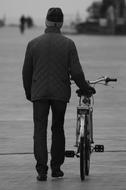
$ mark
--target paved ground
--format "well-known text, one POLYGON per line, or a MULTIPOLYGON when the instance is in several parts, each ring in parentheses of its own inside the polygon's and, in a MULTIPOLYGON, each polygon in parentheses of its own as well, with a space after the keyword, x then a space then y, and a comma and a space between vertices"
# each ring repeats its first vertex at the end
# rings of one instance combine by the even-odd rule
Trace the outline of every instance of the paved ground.
MULTIPOLYGON (((74 190, 78 189, 95 190, 126 190, 126 116, 126 103, 125 99, 126 91, 126 63, 125 65, 126 56, 125 52, 126 48, 126 41, 125 37, 110 37, 76 36, 72 36, 77 45, 81 62, 85 62, 84 68, 86 68, 87 73, 87 77, 93 79, 102 74, 107 74, 118 78, 118 83, 116 84, 114 89, 99 86, 96 88, 97 92, 95 96, 94 117, 94 139, 96 144, 98 143, 104 144, 105 148, 105 153, 93 153, 91 159, 91 168, 89 177, 86 178, 85 182, 81 182, 79 175, 79 160, 75 158, 66 159, 62 169, 64 170, 65 174, 64 179, 52 179, 50 170, 49 170, 47 182, 37 182, 36 180, 35 161, 32 152, 32 138, 33 134, 32 111, 32 105, 25 100, 24 93, 22 86, 21 75, 21 71, 25 48, 27 43, 31 38, 40 33, 41 30, 27 31, 24 36, 20 35, 17 29, 10 28, 0 29, 0 100, 0 190, 10 190, 14 189, 23 190, 38 190, 65 189, 74 190)), ((74 92, 76 88, 74 85, 72 88, 72 98, 67 110, 65 126, 66 138, 66 149, 72 149, 75 141, 75 133, 76 111, 77 99, 74 92)), ((49 118, 48 137, 48 146, 50 150, 51 137, 50 130, 51 114, 49 118)))
MULTIPOLYGON (((65 163, 62 168, 64 170, 65 174, 64 178, 56 180, 51 178, 51 172, 49 168, 48 181, 46 182, 36 182, 36 173, 34 168, 35 164, 34 157, 32 153, 32 138, 30 138, 32 135, 32 122, 13 121, 9 122, 0 122, 3 139, 1 139, 2 144, 0 144, 0 149, 2 153, 0 155, 0 190, 10 190, 14 189, 23 190, 28 190, 51 189, 65 189, 63 188, 70 190, 75 189, 99 190, 101 189, 106 190, 113 190, 117 189, 118 190, 126 190, 126 152, 122 147, 122 151, 111 144, 110 142, 114 140, 113 138, 108 142, 104 143, 104 140, 102 140, 102 135, 100 142, 105 144, 105 153, 93 153, 91 159, 91 167, 90 174, 83 183, 81 181, 79 175, 79 158, 66 158, 65 163), (6 138, 4 135, 6 132, 6 138), (109 143, 110 143, 110 147, 109 148, 109 143)), ((69 148, 74 149, 73 146, 74 142, 73 133, 72 133, 67 141, 69 148)), ((70 122, 68 125, 69 132, 73 132, 70 128, 70 122)), ((50 132, 48 135, 49 143, 50 146, 50 132)), ((50 155, 49 158, 50 161, 50 155)))

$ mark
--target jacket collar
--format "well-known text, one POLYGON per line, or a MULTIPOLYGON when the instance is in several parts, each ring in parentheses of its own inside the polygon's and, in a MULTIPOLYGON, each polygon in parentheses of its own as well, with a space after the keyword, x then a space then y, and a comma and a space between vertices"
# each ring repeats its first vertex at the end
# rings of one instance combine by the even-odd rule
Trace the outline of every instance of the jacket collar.
POLYGON ((48 27, 45 29, 45 33, 61 33, 60 29, 56 27, 48 27))

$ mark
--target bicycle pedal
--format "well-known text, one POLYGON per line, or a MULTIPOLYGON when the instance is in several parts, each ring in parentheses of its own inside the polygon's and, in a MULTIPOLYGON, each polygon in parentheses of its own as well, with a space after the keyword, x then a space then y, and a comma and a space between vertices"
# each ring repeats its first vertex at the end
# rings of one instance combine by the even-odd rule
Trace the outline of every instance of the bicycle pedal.
POLYGON ((96 153, 97 152, 104 152, 104 145, 95 145, 94 149, 96 153))
POLYGON ((75 156, 75 152, 72 150, 68 150, 66 151, 65 152, 65 157, 74 157, 75 156))

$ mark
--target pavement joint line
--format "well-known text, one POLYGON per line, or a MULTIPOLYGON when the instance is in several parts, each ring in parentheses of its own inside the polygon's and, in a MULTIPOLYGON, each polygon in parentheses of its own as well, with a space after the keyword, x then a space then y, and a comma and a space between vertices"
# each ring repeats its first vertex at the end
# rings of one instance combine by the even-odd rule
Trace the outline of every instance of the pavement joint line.
MULTIPOLYGON (((15 155, 30 155, 35 153, 32 152, 20 152, 18 153, 14 152, 16 153, 13 152, 11 153, 0 153, 0 156, 4 156, 15 155)), ((126 153, 126 150, 107 150, 103 152, 95 152, 95 151, 92 153, 98 153, 96 154, 101 153, 108 153, 106 152, 111 153, 126 153)), ((49 154, 51 153, 49 152, 48 152, 49 154)))

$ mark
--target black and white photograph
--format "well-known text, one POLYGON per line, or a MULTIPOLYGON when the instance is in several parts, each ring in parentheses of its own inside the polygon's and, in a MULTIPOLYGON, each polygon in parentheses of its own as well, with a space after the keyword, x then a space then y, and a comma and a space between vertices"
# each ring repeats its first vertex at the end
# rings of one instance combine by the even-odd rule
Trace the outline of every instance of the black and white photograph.
POLYGON ((126 190, 126 84, 126 0, 17 0, 0 0, 0 190, 71 190, 126 190))

